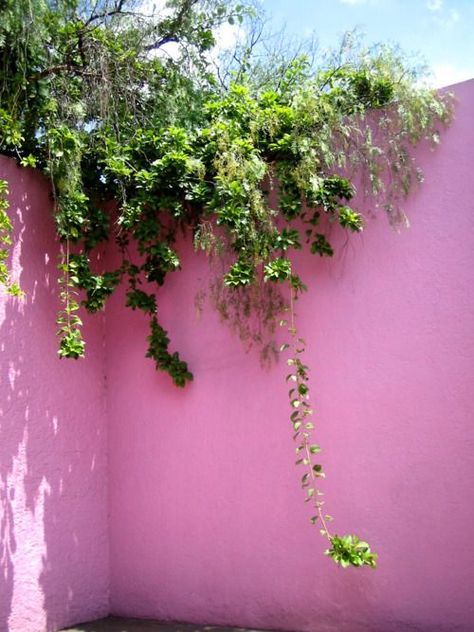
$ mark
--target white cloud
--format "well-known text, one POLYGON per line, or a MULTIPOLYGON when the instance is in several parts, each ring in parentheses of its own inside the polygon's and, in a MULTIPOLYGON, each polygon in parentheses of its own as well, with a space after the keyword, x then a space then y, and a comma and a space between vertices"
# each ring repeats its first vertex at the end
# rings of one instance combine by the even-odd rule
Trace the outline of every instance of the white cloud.
POLYGON ((442 9, 443 5, 443 0, 428 0, 426 3, 426 7, 431 11, 438 11, 442 9))
POLYGON ((434 87, 439 88, 447 86, 474 78, 474 68, 464 68, 451 63, 441 63, 439 64, 434 64, 432 70, 432 82, 434 87))
POLYGON ((218 65, 219 59, 222 54, 233 50, 241 42, 245 40, 245 29, 239 24, 234 24, 232 25, 226 22, 220 25, 213 33, 215 40, 215 46, 206 54, 210 63, 218 65))
POLYGON ((157 57, 162 59, 167 58, 173 59, 174 61, 178 60, 181 54, 181 47, 179 43, 175 42, 168 42, 154 50, 151 50, 148 54, 150 58, 157 57))
POLYGON ((460 20, 460 14, 458 10, 456 9, 451 9, 449 13, 449 16, 447 21, 450 26, 454 25, 456 23, 460 20))
POLYGON ((448 10, 441 8, 434 13, 430 19, 439 28, 445 31, 448 31, 452 29, 458 24, 461 19, 461 14, 459 10, 455 8, 452 8, 448 10))
POLYGON ((236 23, 232 25, 227 22, 225 22, 218 27, 214 32, 216 43, 215 47, 218 53, 227 50, 233 49, 245 36, 245 30, 241 25, 236 23))

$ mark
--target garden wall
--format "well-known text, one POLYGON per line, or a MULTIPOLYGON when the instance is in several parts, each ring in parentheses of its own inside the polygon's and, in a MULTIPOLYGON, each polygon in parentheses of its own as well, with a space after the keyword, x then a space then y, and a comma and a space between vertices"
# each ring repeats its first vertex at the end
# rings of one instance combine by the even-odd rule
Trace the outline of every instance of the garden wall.
POLYGON ((194 296, 208 288, 209 271, 204 257, 192 254, 189 240, 180 245, 184 269, 170 277, 159 299, 160 319, 171 335, 173 348, 181 351, 196 376, 193 384, 179 391, 144 358, 147 330, 141 314, 123 311, 121 297, 114 297, 107 314, 107 359, 110 469, 111 610, 118 614, 302 631, 336 631, 473 630, 474 620, 474 568, 472 488, 474 477, 473 377, 474 363, 474 125, 474 81, 455 86, 459 101, 455 122, 442 139, 440 150, 418 152, 427 180, 406 206, 412 227, 397 234, 391 230, 382 214, 369 222, 365 233, 346 242, 340 234, 334 261, 300 257, 297 266, 310 290, 297 305, 299 329, 306 339, 318 417, 317 433, 327 476, 324 489, 336 533, 354 532, 369 540, 379 555, 379 569, 341 570, 322 554, 326 545, 309 521, 309 507, 304 504, 294 459, 283 363, 264 372, 255 353, 247 353, 210 308, 197 317, 194 296))
POLYGON ((104 319, 86 320, 86 337, 89 343, 88 358, 80 362, 58 360, 55 315, 58 303, 57 279, 58 245, 55 240, 49 189, 45 180, 31 170, 18 168, 13 161, 0 157, 0 177, 8 180, 10 188, 10 213, 14 220, 16 245, 13 258, 14 277, 19 280, 27 296, 24 302, 0 295, 0 632, 53 632, 67 624, 96 617, 108 612, 108 561, 106 483, 106 438, 104 356, 104 319))
POLYGON ((299 328, 307 343, 318 420, 317 435, 327 476, 324 489, 336 532, 355 532, 368 539, 379 554, 379 569, 341 570, 322 554, 326 545, 309 521, 309 507, 303 503, 289 425, 284 362, 263 371, 255 351, 246 352, 206 303, 200 315, 194 300, 208 290, 210 273, 204 256, 192 254, 189 238, 180 244, 184 269, 170 277, 159 299, 160 318, 196 376, 193 384, 180 391, 145 358, 147 327, 140 314, 124 310, 122 297, 114 295, 104 317, 85 318, 88 359, 79 362, 57 360, 54 319, 57 306, 56 262, 58 252, 46 183, 39 175, 0 158, 0 176, 8 180, 17 239, 12 268, 27 295, 24 303, 2 296, 0 311, 0 632, 54 632, 64 625, 108 613, 310 632, 471 631, 474 623, 474 569, 472 484, 474 479, 473 371, 474 367, 474 177, 473 81, 455 86, 458 97, 457 117, 437 152, 419 152, 427 181, 406 207, 412 226, 396 235, 382 215, 370 221, 365 232, 346 241, 339 235, 334 261, 300 256, 295 263, 311 289, 297 304, 299 328))

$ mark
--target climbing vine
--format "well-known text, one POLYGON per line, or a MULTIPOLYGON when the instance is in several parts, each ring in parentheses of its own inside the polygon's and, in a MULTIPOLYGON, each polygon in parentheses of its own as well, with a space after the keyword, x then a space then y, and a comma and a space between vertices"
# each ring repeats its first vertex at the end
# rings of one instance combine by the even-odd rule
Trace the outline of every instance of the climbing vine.
MULTIPOLYGON (((141 311, 150 324, 144 353, 181 388, 194 377, 159 321, 159 288, 181 265, 175 246, 180 231, 192 232, 195 246, 226 264, 212 291, 216 307, 247 341, 263 342, 262 327, 272 329, 289 308, 288 341, 291 418, 307 501, 315 505, 314 521, 329 541, 328 554, 342 566, 376 565, 369 545, 356 537, 331 535, 317 483, 325 474, 314 459, 320 448, 312 439, 313 424, 309 396, 308 369, 301 359, 305 343, 298 337, 294 317, 294 299, 306 286, 292 270, 291 252, 304 247, 319 257, 334 255, 328 231, 333 226, 355 234, 364 228, 368 210, 384 209, 395 227, 404 222, 403 200, 423 177, 410 152, 418 142, 438 143, 441 126, 450 121, 452 100, 420 85, 417 72, 400 55, 385 46, 364 49, 348 35, 337 54, 314 63, 307 55, 269 56, 266 71, 256 40, 242 43, 224 73, 212 51, 222 24, 238 25, 242 32, 255 17, 255 9, 242 2, 215 0, 169 0, 161 11, 148 15, 142 5, 128 0, 4 0, 0 9, 0 152, 16 159, 22 167, 39 167, 50 179, 57 233, 61 243, 60 306, 58 314, 59 357, 77 359, 85 355, 79 311, 99 312, 119 285, 126 285, 126 306, 141 311), (115 245, 121 258, 115 269, 99 269, 95 252, 105 242, 115 245), (242 321, 258 317, 259 332, 255 335, 242 321), (288 306, 278 287, 287 284, 292 298, 288 306)), ((20 294, 18 286, 11 283, 6 265, 11 238, 11 224, 7 214, 6 183, 0 183, 0 280, 11 294, 20 294)))

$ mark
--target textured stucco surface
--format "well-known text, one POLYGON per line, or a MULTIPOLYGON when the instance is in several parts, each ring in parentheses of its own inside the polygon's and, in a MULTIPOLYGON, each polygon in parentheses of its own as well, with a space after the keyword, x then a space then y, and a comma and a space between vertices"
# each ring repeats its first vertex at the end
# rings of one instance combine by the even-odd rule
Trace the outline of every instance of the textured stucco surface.
POLYGON ((472 631, 474 626, 474 550, 472 546, 474 457, 473 389, 474 349, 474 179, 472 175, 474 160, 474 81, 457 86, 457 116, 437 152, 419 151, 427 181, 405 206, 413 226, 399 235, 390 230, 382 214, 368 224, 367 231, 345 244, 340 236, 335 260, 300 259, 297 266, 311 290, 298 304, 300 330, 306 339, 319 420, 317 433, 327 476, 324 489, 337 532, 353 531, 368 539, 380 555, 378 570, 340 570, 322 554, 325 545, 309 522, 309 511, 301 495, 290 433, 283 365, 262 372, 254 353, 245 354, 241 345, 206 307, 198 320, 194 304, 195 293, 207 288, 208 270, 204 258, 190 254, 189 244, 182 244, 183 270, 171 276, 159 299, 159 314, 173 344, 189 362, 196 381, 184 390, 174 389, 167 376, 156 374, 151 363, 144 360, 146 326, 139 313, 123 313, 120 297, 113 298, 107 330, 107 371, 109 380, 111 609, 116 614, 301 631, 472 631))
POLYGON ((85 321, 85 333, 89 346, 87 359, 79 362, 58 360, 55 315, 58 304, 57 283, 58 245, 55 241, 47 183, 37 173, 17 167, 13 161, 0 157, 0 177, 9 180, 11 211, 15 225, 14 276, 19 279, 26 294, 24 303, 0 295, 0 632, 52 632, 65 625, 105 615, 108 611, 108 560, 106 486, 106 438, 103 339, 103 317, 85 321))

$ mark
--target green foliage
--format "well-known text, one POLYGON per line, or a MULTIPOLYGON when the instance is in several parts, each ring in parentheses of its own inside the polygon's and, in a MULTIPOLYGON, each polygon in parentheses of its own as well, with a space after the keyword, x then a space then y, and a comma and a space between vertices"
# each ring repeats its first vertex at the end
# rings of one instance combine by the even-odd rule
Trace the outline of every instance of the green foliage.
POLYGON ((178 353, 169 353, 168 348, 170 341, 165 330, 158 323, 156 316, 153 316, 150 321, 150 334, 148 337, 149 347, 146 355, 155 361, 157 369, 165 371, 169 374, 176 386, 180 387, 184 387, 187 381, 191 381, 193 377, 185 362, 181 360, 178 353))
POLYGON ((89 260, 87 254, 84 253, 79 255, 70 255, 68 268, 69 280, 72 286, 84 290, 86 294, 86 298, 83 302, 83 304, 89 312, 96 312, 104 308, 106 299, 112 294, 120 279, 119 272, 107 272, 101 275, 97 275, 92 273, 89 260))
POLYGON ((7 212, 9 207, 9 203, 7 198, 8 194, 8 183, 4 180, 0 180, 0 284, 4 286, 8 294, 20 298, 24 295, 18 283, 11 281, 10 274, 8 269, 7 262, 10 253, 9 249, 12 244, 12 224, 7 212))
POLYGON ((356 535, 348 535, 340 537, 336 535, 331 537, 331 547, 326 551, 326 555, 330 556, 333 560, 344 568, 351 566, 359 567, 366 565, 375 569, 376 565, 377 555, 372 553, 368 543, 360 540, 356 535))
MULTIPOLYGON (((209 56, 218 26, 225 23, 246 25, 255 13, 242 3, 222 0, 169 0, 166 13, 147 16, 133 0, 4 0, 0 9, 0 152, 18 160, 21 165, 40 168, 51 180, 57 231, 63 251, 60 267, 59 357, 81 358, 85 352, 79 308, 97 313, 120 284, 126 284, 126 306, 140 310, 150 325, 146 355, 180 387, 194 377, 178 353, 169 351, 170 339, 158 320, 157 288, 181 267, 175 244, 181 230, 193 231, 195 246, 226 263, 215 289, 215 303, 224 319, 236 325, 243 340, 263 340, 261 332, 252 336, 242 321, 256 315, 262 328, 272 329, 285 304, 278 289, 286 283, 293 298, 307 288, 291 268, 292 251, 306 247, 312 255, 333 256, 330 234, 334 226, 353 233, 363 230, 366 207, 384 208, 395 227, 404 222, 403 201, 422 176, 410 154, 413 146, 424 140, 436 145, 441 126, 450 121, 451 98, 419 86, 417 75, 398 54, 383 45, 367 51, 346 37, 338 55, 313 65, 305 55, 265 55, 250 45, 241 50, 241 62, 222 75, 209 56), (122 260, 116 269, 103 269, 93 250, 108 241, 116 244, 122 260), (173 56, 165 47, 175 45, 173 56)), ((375 556, 355 536, 331 537, 316 481, 325 476, 320 464, 311 461, 320 448, 310 440, 313 426, 309 397, 308 368, 301 360, 305 342, 297 338, 292 316, 289 367, 291 422, 297 444, 298 462, 306 467, 301 483, 317 514, 313 517, 332 544, 328 554, 341 565, 375 565, 375 556)), ((6 263, 11 242, 11 224, 7 214, 6 184, 0 181, 0 280, 11 294, 21 293, 10 280, 6 263)))
MULTIPOLYGON (((59 282, 60 288, 60 298, 62 302, 62 309, 59 310, 57 317, 57 323, 59 327, 57 334, 60 339, 58 354, 60 358, 67 358, 78 359, 84 357, 85 353, 85 343, 82 337, 81 332, 82 321, 78 315, 79 305, 76 299, 77 293, 73 287, 79 284, 74 282, 74 276, 71 279, 71 260, 68 245, 65 253, 64 250, 61 255, 61 261, 58 267, 60 274, 59 282)), ((74 275, 74 266, 72 270, 74 275)))
POLYGON ((289 260, 282 258, 278 258, 278 259, 271 261, 264 266, 264 281, 285 281, 289 279, 291 275, 291 264, 289 260))
POLYGON ((237 261, 230 269, 224 277, 224 281, 225 285, 232 287, 236 287, 248 285, 252 283, 254 276, 254 271, 253 267, 249 264, 245 262, 237 261))

